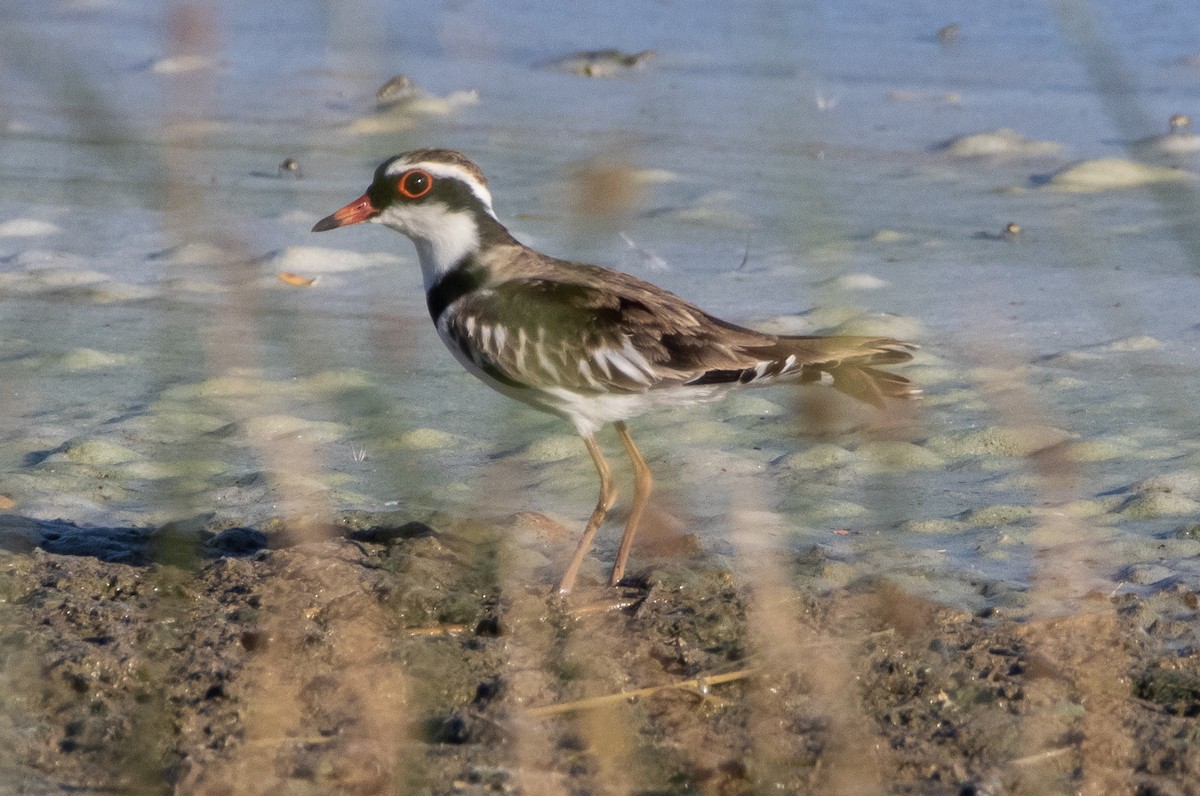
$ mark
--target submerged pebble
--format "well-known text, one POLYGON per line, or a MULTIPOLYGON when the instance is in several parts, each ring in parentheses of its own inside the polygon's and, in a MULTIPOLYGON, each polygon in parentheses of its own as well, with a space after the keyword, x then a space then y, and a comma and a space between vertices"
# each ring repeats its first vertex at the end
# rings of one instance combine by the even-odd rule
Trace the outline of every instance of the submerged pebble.
POLYGON ((1130 583, 1142 585, 1148 585, 1167 580, 1175 575, 1174 571, 1163 566, 1154 564, 1136 564, 1128 567, 1121 573, 1121 579, 1130 583))
POLYGON ((1120 514, 1131 519, 1152 519, 1175 516, 1200 516, 1200 502, 1178 494, 1167 492, 1151 492, 1130 498, 1119 510, 1120 514))
POLYGON ((988 527, 1008 525, 1033 517, 1038 513, 1034 508, 1026 505, 998 504, 981 508, 971 509, 962 513, 955 518, 961 522, 965 528, 988 527))
POLYGON ((1163 343, 1152 336, 1146 335, 1140 335, 1120 339, 1104 345, 1099 350, 1115 352, 1126 352, 1158 350, 1163 348, 1163 343))
POLYGON ((1063 150, 1062 145, 1055 142, 1027 139, 1014 130, 1006 128, 967 135, 952 138, 940 144, 937 149, 955 157, 970 158, 993 156, 1006 156, 1029 157, 1059 155, 1063 150))
POLYGON ((82 439, 72 441, 67 444, 62 455, 69 461, 82 464, 103 465, 108 465, 134 461, 144 457, 127 447, 105 439, 82 439))
POLYGON ((394 76, 385 82, 376 92, 376 100, 379 106, 384 107, 411 100, 424 95, 423 91, 406 75, 400 74, 394 76))
POLYGON ((717 404, 715 411, 722 417, 728 418, 741 417, 773 417, 788 414, 788 410, 779 404, 761 395, 745 392, 734 392, 717 404))
POLYGON ((957 92, 926 92, 910 90, 894 90, 887 93, 887 100, 895 102, 930 102, 951 105, 956 105, 960 103, 963 97, 957 92))
POLYGON ((447 432, 430 428, 421 428, 405 432, 396 437, 395 444, 400 448, 412 450, 423 450, 442 449, 452 447, 456 444, 455 437, 447 432))
POLYGON ((212 56, 195 54, 187 54, 160 58, 150 63, 148 68, 150 72, 157 74, 172 75, 204 70, 213 68, 219 64, 218 60, 212 56))
POLYGON ((888 283, 884 280, 870 274, 862 273, 855 273, 840 276, 818 283, 824 287, 829 287, 846 290, 873 290, 886 287, 888 283))
POLYGON ((302 175, 302 171, 299 161, 292 157, 288 157, 279 164, 278 171, 279 176, 292 176, 299 179, 302 175))
POLYGON ((0 237, 38 237, 62 232, 61 228, 52 223, 35 219, 12 219, 0 223, 0 237))
POLYGON ((915 317, 889 313, 871 313, 862 315, 839 324, 829 332, 833 334, 858 335, 879 335, 892 337, 903 340, 919 340, 926 336, 925 325, 915 317))
POLYGON ((99 351, 87 348, 80 348, 63 355, 59 362, 61 367, 69 371, 97 370, 111 367, 124 366, 134 364, 138 361, 137 357, 129 354, 122 354, 99 351))
POLYGON ((316 421, 290 415, 275 414, 249 418, 241 424, 243 430, 251 439, 263 441, 287 437, 298 437, 310 442, 333 442, 346 436, 346 428, 341 424, 329 421, 316 421))
POLYGON ((1094 192, 1189 180, 1193 177, 1191 173, 1179 168, 1156 166, 1118 158, 1102 158, 1081 162, 1065 168, 1051 175, 1047 183, 1050 188, 1064 192, 1094 192))
POLYGON ((967 524, 959 520, 944 518, 933 518, 929 519, 905 521, 901 526, 901 530, 905 532, 928 534, 943 534, 947 535, 961 533, 967 529, 967 524))
POLYGON ((1168 129, 1167 133, 1140 139, 1132 143, 1133 148, 1145 152, 1153 152, 1169 155, 1184 155, 1200 152, 1200 136, 1187 131, 1191 124, 1191 119, 1187 114, 1175 113, 1168 119, 1168 129))
POLYGON ((850 450, 831 444, 817 444, 796 453, 790 454, 778 462, 781 466, 792 469, 830 469, 846 465, 854 461, 855 456, 850 450))
POLYGON ((1066 441, 1073 435, 1066 430, 1044 426, 1027 426, 1021 427, 995 426, 977 432, 955 433, 933 436, 927 443, 928 447, 943 455, 955 458, 971 456, 992 456, 1007 457, 1024 456, 1066 441))
POLYGON ((1142 494, 1155 492, 1174 493, 1189 495, 1200 496, 1200 470, 1182 470, 1171 473, 1166 473, 1150 477, 1133 485, 1130 490, 1142 494))
POLYGON ((741 230, 747 231, 757 229, 758 225, 748 216, 732 208, 738 203, 734 194, 727 191, 712 191, 701 196, 689 206, 672 209, 663 215, 679 221, 717 228, 741 230))
POLYGON ((540 438, 525 448, 522 455, 529 461, 545 463, 559 461, 584 454, 586 450, 578 436, 564 435, 555 435, 540 438))
POLYGON ((856 453, 861 460, 859 469, 892 472, 939 469, 945 466, 947 460, 932 451, 912 443, 884 441, 865 443, 857 448, 856 453))
POLYGON ((548 62, 544 67, 552 70, 567 72, 581 76, 606 78, 613 77, 643 68, 649 61, 656 57, 656 52, 650 49, 634 53, 627 52, 617 49, 602 49, 590 51, 582 51, 548 62))
POLYGON ((1127 447, 1104 440, 1088 440, 1073 443, 1066 448, 1066 456, 1069 460, 1082 463, 1091 462, 1111 461, 1122 457, 1127 451, 1127 447))
POLYGON ((418 90, 415 94, 405 99, 382 104, 377 112, 355 119, 345 128, 348 133, 354 135, 383 135, 400 132, 414 128, 422 117, 448 115, 464 107, 479 103, 479 94, 476 90, 456 91, 443 96, 432 95, 418 90))
POLYGON ((875 232, 870 236, 869 240, 876 243, 897 243, 911 240, 913 236, 911 234, 895 230, 888 229, 884 229, 875 232))
POLYGON ((385 253, 363 253, 345 250, 308 246, 292 246, 268 255, 267 260, 270 266, 277 271, 305 274, 314 274, 352 271, 375 267, 396 265, 405 262, 407 258, 385 253))

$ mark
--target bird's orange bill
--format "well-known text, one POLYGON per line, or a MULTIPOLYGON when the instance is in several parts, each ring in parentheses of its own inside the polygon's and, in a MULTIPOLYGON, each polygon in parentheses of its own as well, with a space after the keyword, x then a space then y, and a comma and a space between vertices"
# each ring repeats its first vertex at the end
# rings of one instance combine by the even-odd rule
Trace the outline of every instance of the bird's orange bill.
POLYGON ((317 222, 312 229, 313 232, 325 231, 366 221, 379 214, 379 209, 375 207, 368 194, 364 195, 317 222))

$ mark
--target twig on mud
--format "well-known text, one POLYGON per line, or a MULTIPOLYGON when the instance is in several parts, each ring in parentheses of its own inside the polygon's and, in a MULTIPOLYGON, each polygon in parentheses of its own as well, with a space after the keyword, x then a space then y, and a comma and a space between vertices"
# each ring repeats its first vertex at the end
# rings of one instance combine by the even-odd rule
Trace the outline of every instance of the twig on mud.
POLYGON ((1010 761, 1010 765, 1017 766, 1033 765, 1039 763, 1068 754, 1075 750, 1075 747, 1062 747, 1054 749, 1048 750, 1010 761))
POLYGON ((469 629, 467 625, 459 624, 447 624, 434 626, 409 628, 405 629, 404 634, 410 637, 427 637, 450 636, 459 636, 467 633, 469 629))
POLYGON ((605 613, 623 610, 635 606, 644 600, 645 596, 639 596, 623 598, 592 603, 572 608, 567 613, 572 619, 598 613, 605 613))
POLYGON ((588 698, 531 709, 527 714, 535 719, 558 714, 598 708, 621 703, 635 698, 652 695, 665 690, 676 689, 696 690, 704 695, 711 686, 744 679, 753 675, 756 670, 747 668, 729 673, 698 677, 680 682, 588 698))

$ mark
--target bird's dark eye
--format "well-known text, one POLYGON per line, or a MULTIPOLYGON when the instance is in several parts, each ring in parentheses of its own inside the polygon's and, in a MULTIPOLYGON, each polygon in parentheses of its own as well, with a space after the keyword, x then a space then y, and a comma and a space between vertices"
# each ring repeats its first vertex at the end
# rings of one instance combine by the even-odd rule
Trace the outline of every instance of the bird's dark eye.
POLYGON ((418 199, 429 193, 433 186, 433 178, 428 172, 418 169, 406 171, 400 178, 398 184, 398 190, 400 195, 408 199, 418 199))

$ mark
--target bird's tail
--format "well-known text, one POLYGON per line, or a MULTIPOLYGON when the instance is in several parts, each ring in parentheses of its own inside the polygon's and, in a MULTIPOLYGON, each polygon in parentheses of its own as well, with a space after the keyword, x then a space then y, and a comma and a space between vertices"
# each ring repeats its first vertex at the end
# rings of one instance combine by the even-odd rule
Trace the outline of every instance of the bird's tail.
POLYGON ((850 336, 799 336, 778 338, 770 353, 784 363, 793 356, 794 368, 799 370, 801 383, 826 382, 841 392, 881 409, 885 408, 885 399, 913 399, 919 397, 921 390, 911 384, 909 380, 879 367, 902 363, 912 359, 911 351, 919 346, 888 337, 850 336))

